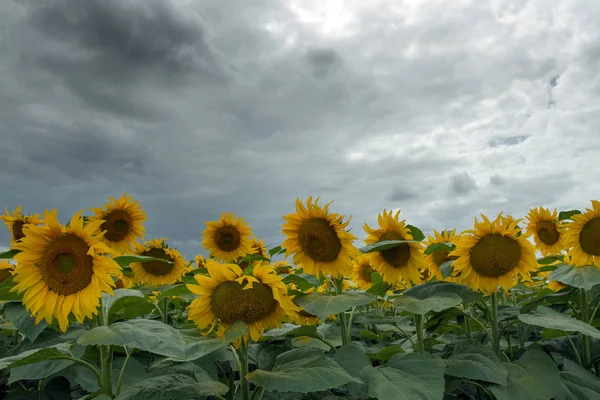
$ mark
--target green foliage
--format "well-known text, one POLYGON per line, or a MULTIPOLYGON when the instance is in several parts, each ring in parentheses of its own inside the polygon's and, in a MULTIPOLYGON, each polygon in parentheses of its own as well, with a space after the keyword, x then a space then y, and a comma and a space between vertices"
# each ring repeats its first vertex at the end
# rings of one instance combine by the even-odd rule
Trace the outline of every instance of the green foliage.
POLYGON ((116 263, 121 266, 128 266, 132 263, 136 263, 150 261, 158 261, 167 263, 171 264, 174 262, 161 258, 151 257, 147 256, 135 255, 123 255, 112 258, 116 263))
POLYGON ((532 314, 522 314, 517 317, 522 321, 527 324, 569 332, 576 331, 595 338, 600 339, 600 330, 582 321, 573 318, 544 306, 539 306, 536 313, 532 314))
POLYGON ((582 288, 589 291, 594 286, 600 284, 600 269, 594 266, 576 267, 565 264, 563 264, 558 266, 556 270, 547 278, 550 280, 555 280, 564 284, 577 288, 582 288))
POLYGON ((319 317, 322 321, 330 315, 343 312, 354 306, 359 306, 367 304, 374 300, 374 296, 365 293, 355 292, 345 292, 344 294, 338 295, 319 293, 311 293, 307 295, 299 296, 295 299, 296 304, 303 308, 308 312, 319 317))
POLYGON ((387 250, 398 246, 404 243, 411 243, 420 242, 417 240, 387 240, 383 241, 380 241, 363 247, 359 249, 363 254, 379 251, 387 250))

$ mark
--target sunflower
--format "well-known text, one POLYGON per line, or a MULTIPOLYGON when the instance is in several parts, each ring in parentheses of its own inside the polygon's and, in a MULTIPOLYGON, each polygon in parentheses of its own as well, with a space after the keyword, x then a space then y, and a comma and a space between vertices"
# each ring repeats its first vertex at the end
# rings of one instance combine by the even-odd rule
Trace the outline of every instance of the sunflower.
POLYGON ((519 220, 515 220, 508 226, 504 219, 500 213, 495 220, 491 221, 482 214, 483 221, 479 222, 475 219, 474 229, 465 231, 461 236, 455 239, 456 248, 448 255, 459 257, 453 264, 454 270, 453 275, 458 277, 457 282, 465 284, 475 290, 480 290, 488 293, 495 292, 499 286, 509 289, 515 285, 519 274, 525 279, 529 279, 530 272, 537 271, 537 262, 533 245, 526 239, 526 235, 519 235, 520 230, 517 226, 519 220))
POLYGON ((148 261, 131 263, 130 267, 133 273, 133 281, 137 284, 143 284, 149 286, 165 285, 174 284, 185 272, 185 260, 178 250, 169 248, 164 238, 149 240, 142 244, 138 242, 135 243, 135 248, 132 254, 163 259, 170 262, 154 261, 148 261))
POLYGON ((300 310, 294 313, 293 312, 293 316, 292 321, 298 324, 299 325, 317 325, 321 323, 322 322, 319 318, 319 317, 310 313, 309 313, 303 309, 300 309, 300 310))
MULTIPOLYGON (((220 264, 212 260, 207 260, 206 266, 210 276, 194 275, 198 285, 190 284, 186 285, 191 292, 200 296, 192 301, 188 308, 188 318, 193 321, 200 329, 211 328, 204 334, 209 334, 214 330, 216 323, 220 322, 216 335, 222 337, 230 325, 240 320, 248 325, 250 338, 254 341, 258 341, 265 329, 281 327, 282 322, 289 315, 300 310, 287 295, 287 289, 281 277, 277 276, 272 267, 266 262, 257 263, 254 267, 251 275, 243 275, 242 269, 234 264, 220 264)), ((248 343, 248 333, 241 339, 248 343)), ((239 347, 239 339, 234 343, 239 347)))
POLYGON ((117 275, 122 271, 117 263, 106 255, 114 252, 100 241, 103 233, 94 235, 104 221, 94 221, 84 227, 80 211, 73 216, 67 229, 57 221, 57 212, 45 210, 43 226, 28 225, 24 229, 25 236, 14 248, 21 251, 14 257, 17 262, 14 273, 16 285, 10 291, 25 292, 22 303, 35 318, 37 324, 44 318, 49 324, 55 316, 62 332, 66 331, 68 324, 68 317, 71 312, 80 323, 96 314, 103 291, 113 295, 114 280, 111 275, 117 275))
POLYGON ((549 281, 547 284, 547 288, 555 292, 557 292, 569 286, 567 285, 557 281, 553 280, 554 281, 549 281))
MULTIPOLYGON (((397 283, 401 281, 405 286, 410 287, 411 283, 420 283, 422 278, 419 271, 428 267, 422 252, 423 250, 421 242, 412 242, 410 243, 405 243, 390 249, 372 253, 371 263, 377 272, 381 274, 384 281, 391 284, 397 283)), ((380 241, 395 240, 413 240, 413 237, 406 226, 404 220, 399 220, 400 210, 392 218, 392 211, 387 212, 385 209, 383 213, 378 215, 379 230, 371 228, 365 223, 362 228, 368 233, 368 237, 364 240, 366 244, 372 244, 380 241)))
POLYGON ((278 275, 287 274, 294 274, 294 269, 290 264, 288 261, 282 260, 278 260, 271 264, 272 265, 278 275))
POLYGON ((18 206, 11 215, 5 207, 5 215, 0 215, 0 219, 3 220, 6 226, 11 234, 11 249, 24 237, 24 227, 31 225, 39 225, 41 222, 39 214, 25 216, 21 214, 22 206, 18 206))
POLYGON ((251 252, 252 248, 252 243, 249 237, 252 235, 251 230, 244 221, 243 218, 235 218, 234 214, 230 213, 223 213, 219 221, 212 221, 206 222, 206 228, 203 233, 203 237, 202 246, 211 253, 214 258, 221 261, 228 262, 242 257, 251 252))
POLYGON ((558 214, 556 209, 551 212, 543 207, 539 207, 530 210, 526 217, 528 221, 526 229, 527 233, 533 236, 536 247, 544 256, 548 256, 560 254, 562 247, 562 240, 560 230, 560 225, 558 219, 558 214))
POLYGON ((318 277, 320 273, 333 275, 337 277, 351 274, 351 263, 350 258, 359 254, 357 249, 351 243, 358 238, 344 230, 351 220, 343 222, 344 216, 334 213, 329 213, 329 203, 322 207, 318 205, 319 197, 312 204, 312 197, 308 197, 306 208, 298 198, 296 202, 296 213, 283 216, 285 222, 282 226, 282 233, 287 237, 281 245, 286 248, 286 257, 293 254, 293 262, 306 273, 314 275, 318 277))
POLYGON ((4 282, 5 281, 12 276, 14 269, 14 265, 9 262, 5 260, 0 260, 0 283, 4 282))
POLYGON ((199 254, 195 256, 196 268, 197 269, 205 268, 205 263, 206 261, 203 255, 199 254))
POLYGON ((96 214, 90 217, 90 221, 103 220, 100 230, 106 231, 103 238, 103 242, 108 246, 116 250, 117 253, 122 254, 127 253, 130 249, 133 242, 139 238, 143 238, 145 229, 142 224, 147 218, 138 201, 132 201, 132 197, 124 193, 122 197, 118 200, 109 196, 110 203, 102 205, 102 208, 93 208, 89 209, 96 214))
POLYGON ((263 239, 257 240, 254 236, 252 239, 251 247, 252 245, 251 252, 252 254, 259 255, 266 258, 269 258, 269 255, 265 245, 263 239))
POLYGON ((594 265, 600 268, 600 201, 592 200, 592 209, 587 209, 585 213, 572 216, 573 222, 559 226, 564 239, 563 243, 565 248, 568 248, 568 254, 573 265, 577 267, 581 266, 594 265))
POLYGON ((358 288, 365 290, 369 289, 372 285, 372 274, 375 272, 371 264, 370 256, 366 255, 358 255, 353 261, 353 269, 352 273, 351 278, 356 284, 358 288))
MULTIPOLYGON (((449 254, 452 249, 439 249, 425 256, 425 258, 429 266, 429 269, 423 270, 424 278, 423 276, 424 281, 427 281, 435 276, 437 280, 444 280, 439 267, 445 262, 456 259, 456 257, 450 257, 449 254)), ((452 243, 456 236, 456 229, 449 231, 445 229, 440 233, 434 229, 434 236, 428 236, 427 241, 424 242, 425 248, 434 244, 452 244, 452 243)))

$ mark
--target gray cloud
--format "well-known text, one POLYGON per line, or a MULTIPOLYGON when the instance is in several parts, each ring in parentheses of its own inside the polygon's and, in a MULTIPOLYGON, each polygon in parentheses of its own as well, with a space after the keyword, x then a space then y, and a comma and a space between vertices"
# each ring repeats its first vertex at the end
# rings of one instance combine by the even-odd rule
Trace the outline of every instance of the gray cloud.
POLYGON ((506 179, 498 174, 493 174, 495 175, 490 176, 489 181, 490 184, 494 186, 500 186, 506 183, 506 179))
POLYGON ((511 136, 499 138, 495 138, 489 141, 488 144, 490 147, 507 146, 513 146, 517 144, 521 143, 526 140, 529 136, 527 135, 519 135, 515 136, 511 136))
POLYGON ((450 178, 450 193, 457 195, 463 195, 468 194, 475 190, 477 187, 476 183, 472 177, 466 172, 461 173, 452 175, 450 178))

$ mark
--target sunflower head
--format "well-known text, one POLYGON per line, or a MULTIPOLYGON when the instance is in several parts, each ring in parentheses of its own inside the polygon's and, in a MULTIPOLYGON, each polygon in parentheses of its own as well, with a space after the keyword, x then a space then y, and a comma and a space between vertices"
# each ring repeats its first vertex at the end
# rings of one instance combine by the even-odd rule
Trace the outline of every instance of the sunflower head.
POLYGON ((538 207, 530 210, 526 217, 528 221, 526 228, 527 233, 533 237, 536 247, 544 256, 548 256, 560 254, 562 247, 562 236, 560 230, 560 224, 558 218, 558 214, 556 209, 551 212, 550 210, 542 207, 538 207))
POLYGON ((288 261, 284 260, 278 260, 274 262, 273 261, 272 265, 278 275, 287 274, 294 274, 294 271, 295 272, 293 267, 288 261))
POLYGON ((453 264, 454 270, 453 275, 458 277, 459 283, 463 283, 475 290, 479 290, 489 293, 496 291, 499 285, 508 290, 518 282, 517 277, 521 276, 528 279, 531 272, 537 270, 537 262, 533 245, 526 239, 525 235, 520 235, 520 230, 517 226, 517 220, 507 224, 500 213, 495 220, 491 221, 482 214, 483 221, 479 222, 475 219, 474 229, 466 231, 455 241, 456 248, 448 255, 458 257, 453 264))
POLYGON ((212 221, 206 222, 206 228, 203 233, 203 238, 202 245, 215 259, 226 262, 230 262, 246 255, 251 252, 252 244, 250 237, 253 234, 243 218, 235 218, 234 214, 230 213, 223 213, 219 221, 212 221))
POLYGON ((29 225, 33 225, 37 226, 41 223, 40 214, 30 215, 23 215, 21 212, 22 206, 18 206, 13 212, 12 215, 5 207, 5 215, 0 215, 0 219, 3 220, 11 235, 11 249, 25 236, 25 232, 24 228, 29 225))
POLYGON ((88 219, 91 221, 103 221, 99 229, 105 232, 102 241, 121 255, 129 251, 134 241, 139 238, 143 238, 145 229, 142 224, 147 218, 138 201, 134 201, 125 192, 119 200, 109 196, 109 203, 104 205, 100 208, 95 208, 89 209, 95 214, 88 219))
MULTIPOLYGON (((422 278, 420 271, 428 267, 422 252, 423 248, 421 242, 412 242, 410 243, 403 243, 393 248, 372 253, 371 263, 376 271, 380 273, 384 281, 391 284, 401 283, 409 288, 412 284, 420 283, 422 278)), ((399 220, 400 210, 393 217, 391 209, 388 213, 385 209, 383 213, 378 215, 379 228, 371 228, 366 224, 362 225, 368 236, 365 240, 365 244, 373 244, 381 241, 394 240, 404 240, 409 241, 414 239, 407 227, 404 220, 399 220)))
POLYGON ((357 238, 345 230, 351 220, 344 222, 344 216, 329 212, 329 203, 322 207, 318 205, 319 197, 312 203, 312 197, 309 197, 306 206, 297 198, 296 203, 296 213, 283 216, 285 222, 282 226, 282 231, 286 238, 281 246, 287 248, 286 257, 293 254, 293 262, 306 273, 317 276, 321 273, 330 274, 337 277, 351 274, 351 263, 350 258, 359 254, 357 249, 351 243, 357 238))
MULTIPOLYGON (((206 265, 210 276, 194 275, 198 285, 188 284, 188 289, 199 297, 193 300, 189 307, 188 317, 202 330, 209 328, 205 334, 212 332, 218 323, 217 335, 222 337, 229 326, 238 321, 242 321, 249 327, 249 337, 254 341, 258 341, 265 329, 280 327, 282 322, 291 314, 300 310, 288 296, 286 287, 270 265, 266 262, 258 263, 254 266, 251 275, 245 275, 239 266, 234 264, 220 264, 212 260, 207 260, 206 265)), ((243 335, 242 340, 248 342, 248 335, 243 335)), ((239 346, 239 339, 235 344, 239 346)))
POLYGON ((4 282, 6 280, 12 276, 14 269, 14 265, 9 262, 5 260, 0 260, 0 283, 4 282))
POLYGON ((133 263, 130 266, 133 273, 133 280, 140 285, 140 283, 151 286, 174 284, 185 272, 185 260, 178 250, 169 248, 164 238, 147 241, 142 244, 135 242, 135 249, 133 253, 137 255, 157 258, 166 260, 166 262, 155 260, 133 263))
POLYGON ((303 309, 301 309, 294 313, 292 318, 290 318, 292 322, 296 323, 299 325, 317 325, 322 322, 317 316, 308 312, 303 309))
POLYGON ((51 212, 45 210, 43 226, 28 225, 24 228, 25 237, 14 247, 21 252, 14 257, 17 262, 14 273, 16 285, 11 289, 20 293, 24 292, 23 304, 30 313, 36 317, 36 324, 45 319, 49 324, 55 316, 63 333, 68 325, 68 316, 72 313, 80 323, 96 314, 103 291, 113 295, 114 282, 112 275, 121 275, 121 269, 117 263, 106 255, 114 252, 99 240, 103 234, 94 235, 103 221, 92 222, 84 227, 81 211, 75 214, 71 220, 68 228, 58 223, 56 209, 51 212))
POLYGON ((428 236, 427 241, 424 242, 425 249, 431 245, 438 244, 442 245, 445 244, 449 247, 436 250, 425 256, 429 269, 423 270, 423 280, 427 281, 431 279, 435 276, 437 280, 444 280, 439 266, 448 261, 455 260, 456 256, 449 256, 449 254, 453 248, 452 242, 456 239, 456 229, 449 231, 445 229, 441 233, 434 229, 434 236, 428 236))
POLYGON ((369 254, 357 256, 353 261, 353 269, 352 273, 351 278, 356 284, 358 288, 365 290, 369 289, 373 285, 372 279, 372 275, 375 271, 371 264, 371 258, 369 254))
POLYGON ((600 201, 592 200, 592 208, 583 213, 572 216, 573 222, 562 224, 558 227, 564 239, 563 243, 565 248, 569 249, 568 254, 572 264, 577 267, 583 266, 594 265, 600 268, 600 201))

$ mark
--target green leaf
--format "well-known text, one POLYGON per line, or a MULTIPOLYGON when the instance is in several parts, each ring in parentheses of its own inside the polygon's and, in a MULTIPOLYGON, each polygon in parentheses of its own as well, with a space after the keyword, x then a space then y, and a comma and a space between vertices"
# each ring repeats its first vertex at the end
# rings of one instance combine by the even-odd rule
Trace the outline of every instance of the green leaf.
POLYGON ((397 247, 404 243, 414 243, 420 241, 414 240, 386 240, 384 241, 380 241, 363 247, 359 249, 361 253, 369 253, 377 251, 382 251, 397 247))
POLYGON ((439 400, 443 398, 445 383, 443 373, 443 364, 431 355, 411 353, 413 354, 397 354, 392 357, 385 366, 376 368, 367 366, 362 370, 360 376, 361 380, 367 384, 369 396, 382 400, 439 400))
POLYGON ((136 319, 127 321, 114 323, 110 327, 102 326, 91 329, 80 337, 77 342, 82 345, 109 345, 128 346, 153 353, 165 356, 170 360, 179 362, 192 361, 227 346, 231 341, 247 332, 247 328, 242 329, 240 324, 233 324, 226 334, 225 340, 217 339, 211 339, 201 336, 197 330, 179 330, 159 321, 142 319, 136 319))
POLYGON ((10 384, 20 380, 27 380, 42 379, 59 372, 74 364, 74 361, 64 359, 62 360, 48 360, 22 366, 10 368, 10 376, 8 382, 10 384))
POLYGON ((558 266, 556 270, 547 278, 551 281, 554 280, 573 287, 579 288, 583 288, 586 290, 590 290, 595 285, 600 284, 600 269, 594 266, 576 267, 565 264, 563 264, 558 266))
POLYGON ((184 399, 197 398, 214 395, 224 395, 229 390, 228 386, 222 383, 214 381, 205 381, 199 382, 191 376, 180 374, 166 374, 158 376, 147 378, 123 390, 116 399, 119 400, 153 400, 176 399, 184 399))
POLYGON ((543 265, 549 265, 554 263, 557 261, 563 262, 564 258, 563 256, 547 256, 549 257, 545 257, 538 259, 537 260, 538 264, 543 265))
POLYGON ((329 351, 331 347, 319 339, 309 336, 299 336, 292 339, 291 343, 293 347, 309 347, 319 349, 325 351, 329 351))
POLYGON ((504 386, 506 386, 508 373, 505 367, 497 358, 491 349, 485 346, 478 344, 464 341, 456 344, 452 356, 444 360, 446 364, 445 374, 451 376, 494 383, 504 386))
MULTIPOLYGON (((347 371, 351 376, 356 377, 360 376, 361 371, 367 366, 372 366, 371 362, 362 350, 353 344, 348 344, 339 348, 334 357, 335 361, 347 371)), ((349 382, 346 386, 350 394, 360 398, 367 398, 367 386, 361 382, 349 382)))
POLYGON ((330 315, 344 312, 352 307, 368 304, 375 299, 373 295, 357 292, 346 292, 340 295, 334 295, 319 293, 312 293, 302 296, 295 297, 295 303, 310 313, 318 316, 321 320, 325 320, 330 315))
POLYGON ((414 286, 404 291, 404 295, 424 300, 437 294, 446 293, 454 293, 460 296, 464 302, 472 302, 482 297, 482 295, 473 291, 472 289, 464 285, 450 282, 440 281, 432 281, 414 286))
POLYGON ((59 359, 71 356, 69 350, 71 345, 67 343, 61 343, 51 347, 35 349, 23 352, 17 355, 3 358, 0 359, 0 370, 7 368, 12 368, 35 363, 47 360, 59 359))
POLYGON ((517 317, 523 322, 530 325, 540 326, 546 328, 562 330, 566 332, 571 332, 576 331, 594 338, 600 339, 600 330, 582 321, 575 319, 544 306, 538 306, 536 314, 521 314, 517 317))
POLYGON ((440 265, 440 271, 444 279, 452 276, 453 271, 453 267, 452 265, 454 260, 450 260, 445 262, 440 265))
POLYGON ((396 354, 405 352, 403 348, 401 346, 397 345, 392 345, 386 347, 378 352, 375 356, 376 359, 384 361, 387 361, 396 354))
POLYGON ((289 274, 283 278, 282 282, 285 284, 295 283, 300 290, 305 291, 314 287, 320 286, 318 281, 313 275, 314 280, 311 279, 310 281, 304 277, 299 276, 303 274, 289 274), (314 284, 316 280, 316 286, 314 284))
POLYGON ((600 378, 594 375, 587 370, 582 368, 573 362, 565 358, 563 366, 564 370, 560 372, 561 380, 559 390, 555 397, 556 400, 598 400, 600 391, 600 378))
POLYGON ((7 319, 14 324, 17 329, 28 339, 33 343, 40 334, 47 326, 46 320, 42 320, 37 326, 34 317, 31 317, 23 305, 17 302, 5 304, 4 312, 7 319))
POLYGON ((449 252, 452 248, 453 247, 445 243, 432 243, 434 244, 430 244, 426 249, 425 248, 424 255, 428 255, 438 251, 448 250, 449 252))
POLYGON ((572 289, 564 292, 555 293, 551 293, 542 296, 530 302, 523 304, 520 309, 520 314, 525 314, 532 310, 536 309, 538 306, 542 305, 546 306, 552 304, 566 304, 566 303, 571 295, 571 291, 576 289, 572 289))
POLYGON ((4 282, 0 283, 0 301, 21 301, 23 297, 22 294, 18 294, 15 292, 11 292, 11 290, 14 286, 13 280, 15 276, 12 276, 7 279, 4 282))
POLYGON ((281 246, 277 246, 268 250, 270 257, 272 257, 278 253, 282 250, 281 246))
POLYGON ((365 340, 372 340, 379 341, 379 339, 378 335, 371 331, 367 330, 361 330, 359 334, 360 337, 365 340))
POLYGON ((257 370, 247 375, 249 381, 264 388, 268 391, 289 392, 296 392, 305 393, 325 390, 338 387, 349 382, 361 382, 350 375, 333 359, 325 355, 320 350, 306 347, 286 351, 278 356, 272 371, 257 370))
POLYGON ((413 240, 417 241, 421 241, 425 239, 425 236, 421 230, 413 225, 407 224, 406 227, 410 232, 413 237, 413 240))
POLYGON ((450 292, 434 293, 432 296, 422 300, 417 298, 403 295, 394 300, 394 306, 414 314, 423 315, 430 311, 434 311, 439 312, 462 303, 463 299, 458 294, 450 292))
POLYGON ((381 282, 377 283, 372 286, 367 290, 365 292, 374 296, 384 297, 387 293, 391 287, 391 285, 386 282, 381 282))
POLYGON ((559 220, 563 220, 572 219, 572 216, 579 214, 581 214, 581 211, 577 210, 570 210, 568 211, 563 211, 559 212, 559 220))
POLYGON ((157 299, 162 299, 166 297, 171 298, 169 297, 176 296, 188 295, 192 293, 187 287, 188 286, 184 283, 176 285, 175 285, 170 288, 167 290, 163 291, 158 295, 157 299))
POLYGON ((144 296, 139 290, 127 289, 116 289, 112 296, 106 293, 104 293, 102 298, 104 307, 109 313, 109 314, 113 312, 113 308, 117 309, 121 306, 124 299, 128 297, 133 297, 144 298, 144 296))
POLYGON ((21 252, 20 250, 7 250, 9 251, 1 252, 0 255, 0 259, 12 259, 14 256, 15 255, 21 252))
POLYGON ((132 263, 144 262, 149 261, 158 261, 167 263, 171 264, 174 262, 166 260, 162 258, 152 257, 137 255, 121 255, 123 256, 114 257, 113 259, 118 265, 122 266, 128 266, 132 263))

